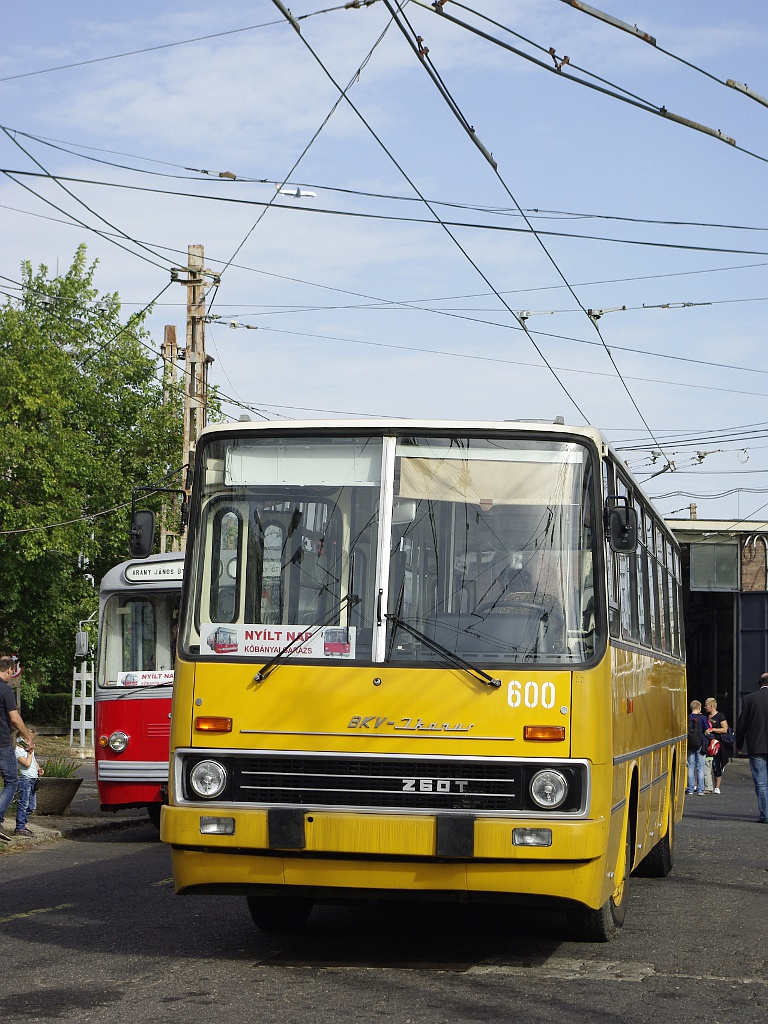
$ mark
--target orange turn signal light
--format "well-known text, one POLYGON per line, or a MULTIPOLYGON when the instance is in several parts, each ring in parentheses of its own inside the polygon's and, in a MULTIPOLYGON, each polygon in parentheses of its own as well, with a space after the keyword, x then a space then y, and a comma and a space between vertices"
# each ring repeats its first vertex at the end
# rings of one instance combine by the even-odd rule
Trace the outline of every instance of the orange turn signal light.
POLYGON ((564 741, 566 731, 564 726, 525 726, 523 732, 524 740, 547 741, 564 741))
POLYGON ((198 731, 228 733, 232 731, 232 719, 223 717, 195 717, 195 729, 198 731))

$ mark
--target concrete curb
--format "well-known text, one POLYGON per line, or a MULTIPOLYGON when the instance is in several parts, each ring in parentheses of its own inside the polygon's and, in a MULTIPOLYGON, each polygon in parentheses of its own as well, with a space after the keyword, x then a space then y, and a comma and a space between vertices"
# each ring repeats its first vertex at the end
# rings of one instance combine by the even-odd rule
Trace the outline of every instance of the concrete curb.
POLYGON ((33 833, 33 837, 14 837, 15 819, 13 812, 6 813, 4 831, 12 837, 10 842, 0 841, 0 854, 19 851, 65 838, 74 838, 90 834, 151 825, 145 808, 129 808, 116 811, 101 811, 100 806, 93 754, 70 750, 68 756, 73 760, 79 760, 83 763, 78 767, 77 774, 84 781, 73 798, 68 813, 55 815, 34 813, 27 827, 33 833))
POLYGON ((0 855, 42 845, 63 838, 67 838, 150 825, 149 819, 146 814, 139 812, 106 814, 98 816, 46 816, 40 818, 34 817, 27 827, 33 833, 33 837, 17 837, 5 827, 6 834, 11 835, 11 842, 0 842, 0 855))

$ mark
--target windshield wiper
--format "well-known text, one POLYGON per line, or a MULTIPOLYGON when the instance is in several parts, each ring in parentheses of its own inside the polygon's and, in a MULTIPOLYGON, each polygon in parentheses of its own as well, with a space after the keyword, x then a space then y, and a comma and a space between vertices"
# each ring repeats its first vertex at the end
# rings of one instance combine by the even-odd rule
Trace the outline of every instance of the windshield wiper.
POLYGON ((412 636, 433 652, 442 656, 448 661, 465 671, 488 686, 498 688, 502 685, 500 679, 495 678, 464 660, 458 655, 432 638, 421 632, 395 613, 387 613, 386 617, 392 621, 395 627, 399 627, 412 636))
POLYGON ((306 630, 303 629, 270 660, 261 669, 254 677, 254 682, 262 682, 287 658, 291 655, 293 649, 303 644, 310 639, 321 629, 329 624, 346 606, 353 607, 361 601, 360 596, 349 594, 339 601, 324 618, 321 622, 311 624, 306 630))
POLYGON ((113 699, 122 699, 129 696, 133 693, 151 689, 154 690, 166 686, 172 686, 172 683, 160 683, 158 684, 145 684, 131 685, 124 688, 123 692, 116 693, 113 699))

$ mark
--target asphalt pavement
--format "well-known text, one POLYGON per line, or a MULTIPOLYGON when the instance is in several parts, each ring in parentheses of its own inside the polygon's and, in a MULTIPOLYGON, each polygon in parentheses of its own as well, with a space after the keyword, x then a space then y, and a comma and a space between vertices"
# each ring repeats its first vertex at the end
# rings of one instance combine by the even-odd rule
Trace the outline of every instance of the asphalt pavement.
POLYGON ((146 825, 149 820, 145 808, 134 808, 111 812, 101 812, 95 775, 95 762, 92 755, 86 755, 76 773, 83 781, 71 803, 67 813, 59 815, 34 813, 26 827, 33 833, 33 837, 16 837, 13 833, 15 824, 11 810, 6 815, 4 832, 12 836, 11 841, 0 843, 0 855, 56 840, 66 836, 146 825))

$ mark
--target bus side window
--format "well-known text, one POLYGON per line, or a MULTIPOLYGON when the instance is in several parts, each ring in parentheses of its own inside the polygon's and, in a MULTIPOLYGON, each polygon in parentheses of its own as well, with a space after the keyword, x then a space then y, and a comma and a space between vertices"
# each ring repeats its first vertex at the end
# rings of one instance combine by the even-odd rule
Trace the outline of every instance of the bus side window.
POLYGON ((123 667, 126 671, 150 671, 155 669, 155 637, 156 633, 154 609, 150 601, 145 599, 131 599, 119 610, 122 620, 123 667))
MULTIPOLYGON (((623 583, 622 572, 626 572, 626 560, 621 558, 618 553, 606 548, 606 555, 608 591, 608 607, 609 633, 612 638, 619 638, 621 634, 621 620, 624 610, 621 591, 623 583)), ((616 494, 615 486, 614 466, 607 460, 603 460, 603 495, 616 494)))
MULTIPOLYGON (((642 600, 642 590, 639 586, 639 572, 638 557, 636 551, 613 555, 618 563, 621 635, 624 639, 637 641, 640 637, 640 623, 642 619, 638 605, 642 600)), ((629 485, 617 475, 616 488, 615 492, 625 498, 631 506, 632 500, 629 485)), ((634 503, 636 511, 639 507, 634 503)))
POLYGON ((229 623, 237 620, 239 609, 239 597, 242 525, 240 515, 231 509, 223 508, 216 512, 214 519, 211 555, 210 615, 211 621, 229 623))

